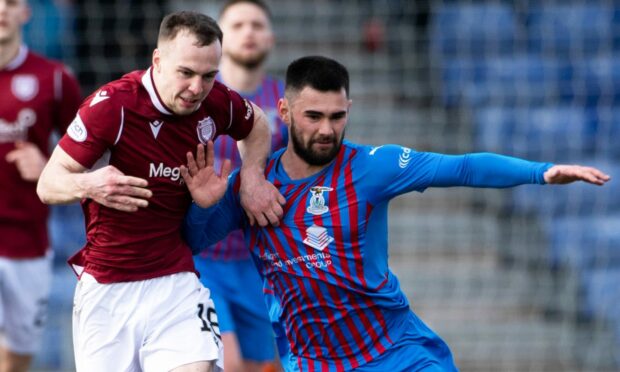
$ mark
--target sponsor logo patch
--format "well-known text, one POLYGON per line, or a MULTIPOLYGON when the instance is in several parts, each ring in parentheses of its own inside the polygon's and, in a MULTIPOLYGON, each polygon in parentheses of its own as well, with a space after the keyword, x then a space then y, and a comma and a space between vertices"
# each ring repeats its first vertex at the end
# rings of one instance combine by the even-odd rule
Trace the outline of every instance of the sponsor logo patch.
POLYGON ((77 115, 67 129, 67 133, 70 138, 77 142, 84 142, 87 137, 87 130, 84 124, 79 115, 77 115))
POLYGON ((399 155, 399 159, 398 163, 400 168, 406 168, 409 164, 411 160, 411 149, 403 147, 403 152, 399 155))
POLYGON ((305 230, 307 235, 303 242, 307 245, 320 251, 323 251, 334 239, 327 234, 327 229, 323 227, 314 224, 305 230))

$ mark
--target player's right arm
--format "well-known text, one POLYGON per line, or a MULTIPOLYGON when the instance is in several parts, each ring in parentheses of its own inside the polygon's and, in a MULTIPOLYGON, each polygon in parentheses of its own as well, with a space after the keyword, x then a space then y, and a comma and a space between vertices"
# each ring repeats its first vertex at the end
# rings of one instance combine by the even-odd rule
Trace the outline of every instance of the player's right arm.
POLYGON ((86 172, 86 168, 76 161, 58 145, 52 154, 39 179, 37 186, 37 193, 42 202, 48 204, 64 204, 88 198, 108 207, 128 212, 135 211, 140 207, 148 207, 147 199, 152 196, 152 192, 147 189, 147 181, 140 178, 125 175, 113 166, 109 165, 92 172, 86 172))
POLYGON ((125 175, 114 166, 106 165, 90 172, 98 161, 102 161, 120 138, 124 122, 123 93, 117 93, 113 86, 106 86, 93 94, 83 103, 73 121, 69 126, 66 133, 59 142, 42 172, 37 185, 37 192, 43 203, 50 204, 65 204, 85 198, 89 198, 107 207, 125 211, 135 211, 140 207, 146 207, 153 192, 147 189, 147 180, 125 175))

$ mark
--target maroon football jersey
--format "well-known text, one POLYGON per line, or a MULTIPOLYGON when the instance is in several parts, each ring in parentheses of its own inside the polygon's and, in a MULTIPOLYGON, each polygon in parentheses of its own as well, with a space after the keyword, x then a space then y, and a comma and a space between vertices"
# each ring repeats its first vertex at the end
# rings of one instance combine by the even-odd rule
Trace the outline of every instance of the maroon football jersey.
POLYGON ((135 71, 102 87, 85 100, 59 144, 71 157, 87 168, 92 169, 111 164, 125 174, 146 179, 153 194, 147 208, 141 208, 136 212, 124 212, 109 208, 87 199, 82 202, 87 226, 87 242, 84 248, 68 261, 79 272, 81 267, 102 283, 142 280, 184 271, 194 271, 191 252, 182 239, 180 229, 184 215, 192 199, 180 174, 180 165, 186 164, 186 152, 194 152, 198 143, 205 143, 224 133, 238 140, 246 137, 252 129, 254 114, 250 104, 235 92, 218 82, 196 112, 185 116, 174 115, 162 102, 154 85, 151 69, 144 71, 135 71))
POLYGON ((46 224, 48 209, 39 199, 36 193, 36 183, 23 180, 15 164, 6 162, 6 154, 15 149, 15 141, 26 141, 34 143, 45 155, 49 155, 49 138, 54 128, 62 133, 74 117, 81 100, 79 87, 75 78, 66 71, 62 64, 52 61, 30 52, 25 46, 21 46, 17 56, 0 71, 0 179, 0 256, 11 258, 30 258, 43 256, 48 248, 47 228, 46 224))

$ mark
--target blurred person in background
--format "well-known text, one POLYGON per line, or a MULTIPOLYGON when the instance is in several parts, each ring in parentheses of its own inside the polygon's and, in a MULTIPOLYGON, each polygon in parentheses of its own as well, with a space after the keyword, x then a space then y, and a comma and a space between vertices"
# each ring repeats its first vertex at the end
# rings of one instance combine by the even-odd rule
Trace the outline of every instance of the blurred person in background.
POLYGON ((229 135, 238 140, 243 160, 243 188, 249 219, 258 224, 277 223, 282 213, 282 197, 274 186, 265 180, 263 170, 270 148, 269 128, 262 110, 216 80, 221 56, 222 33, 215 20, 199 12, 182 11, 169 14, 161 21, 157 46, 152 55, 152 65, 146 70, 134 71, 105 85, 87 98, 52 154, 40 177, 37 188, 39 198, 50 205, 81 200, 87 223, 87 244, 68 261, 79 277, 74 298, 73 317, 73 338, 77 371, 210 371, 222 362, 220 336, 213 304, 208 290, 199 282, 191 254, 180 232, 184 215, 191 202, 190 195, 180 175, 180 165, 186 162, 186 152, 221 135, 229 135))
MULTIPOLYGON (((224 370, 232 372, 250 372, 274 370, 275 342, 262 291, 261 281, 244 240, 242 231, 238 229, 221 242, 204 250, 194 260, 202 282, 210 291, 215 304, 224 348, 224 370)), ((266 74, 265 65, 268 56, 274 45, 270 10, 263 0, 231 0, 224 3, 220 12, 219 23, 224 35, 219 80, 262 108, 267 117, 272 137, 272 151, 286 146, 287 128, 277 115, 277 101, 284 93, 284 82, 266 74)), ((216 168, 220 169, 223 159, 231 159, 233 167, 240 167, 241 161, 236 142, 228 137, 221 137, 214 143, 216 168)))
POLYGON ((224 237, 228 231, 243 228, 254 259, 260 271, 277 337, 283 339, 290 349, 280 349, 282 363, 286 371, 456 371, 451 352, 446 343, 417 317, 388 266, 388 204, 394 197, 412 191, 422 192, 428 188, 457 186, 503 188, 526 184, 565 184, 580 180, 601 186, 611 179, 596 168, 535 162, 489 153, 450 155, 416 151, 399 145, 372 146, 353 143, 344 139, 350 108, 348 70, 339 63, 325 57, 303 57, 289 64, 286 75, 285 96, 278 103, 279 115, 288 126, 290 140, 287 148, 274 153, 267 162, 266 178, 279 188, 287 200, 279 226, 260 227, 248 224, 238 199, 239 173, 217 175, 213 169, 213 146, 207 145, 207 157, 200 148, 196 160, 188 153, 188 167, 181 167, 181 173, 194 199, 185 221, 185 232, 189 245, 197 251, 224 237))
POLYGON ((48 299, 52 278, 52 254, 50 250, 47 232, 48 208, 37 198, 36 183, 47 161, 50 137, 54 130, 63 132, 74 117, 81 99, 78 83, 62 64, 31 52, 23 42, 23 28, 30 18, 31 10, 26 0, 0 0, 0 179, 0 234, 2 241, 0 248, 0 372, 27 371, 39 344, 45 323, 48 299))

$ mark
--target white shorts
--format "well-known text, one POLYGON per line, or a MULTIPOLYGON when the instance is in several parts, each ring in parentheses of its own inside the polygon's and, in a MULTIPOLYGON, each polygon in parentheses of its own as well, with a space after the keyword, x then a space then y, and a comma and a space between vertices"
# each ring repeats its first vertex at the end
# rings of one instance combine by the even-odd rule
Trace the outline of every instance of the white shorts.
POLYGON ((38 349, 42 333, 47 320, 47 307, 49 295, 51 289, 52 271, 51 267, 53 255, 51 251, 45 256, 32 259, 18 259, 0 258, 0 344, 5 348, 15 353, 22 354, 34 354, 38 349))
POLYGON ((156 372, 166 372, 182 365, 202 361, 218 361, 218 367, 223 362, 220 336, 213 304, 209 291, 200 282, 194 273, 185 272, 147 280, 107 284, 100 284, 88 273, 82 274, 75 293, 73 313, 73 337, 77 371, 90 372, 131 372, 135 371, 156 372))

